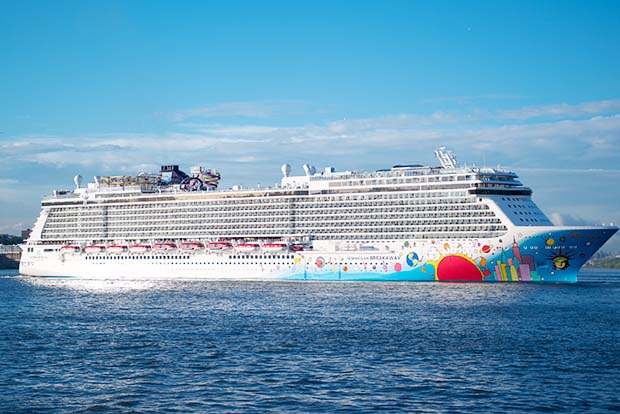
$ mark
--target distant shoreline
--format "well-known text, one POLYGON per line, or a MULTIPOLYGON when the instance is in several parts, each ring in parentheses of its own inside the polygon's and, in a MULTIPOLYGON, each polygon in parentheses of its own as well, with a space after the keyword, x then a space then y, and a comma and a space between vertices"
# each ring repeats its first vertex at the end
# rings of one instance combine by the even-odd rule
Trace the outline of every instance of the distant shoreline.
POLYGON ((18 269, 19 267, 19 259, 15 259, 8 257, 5 255, 0 254, 0 269, 4 270, 5 269, 18 269))
POLYGON ((599 259, 593 259, 588 262, 583 268, 590 269, 598 268, 603 269, 620 269, 620 257, 607 257, 599 259))

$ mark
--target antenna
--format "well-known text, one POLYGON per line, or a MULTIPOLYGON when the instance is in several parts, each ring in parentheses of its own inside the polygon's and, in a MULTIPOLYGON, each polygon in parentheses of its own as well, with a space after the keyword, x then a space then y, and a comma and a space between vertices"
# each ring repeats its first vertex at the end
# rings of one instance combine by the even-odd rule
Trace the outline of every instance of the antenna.
POLYGON ((453 169, 458 168, 458 163, 455 155, 450 151, 445 148, 447 147, 439 147, 434 153, 435 157, 439 160, 443 168, 448 169, 453 169))

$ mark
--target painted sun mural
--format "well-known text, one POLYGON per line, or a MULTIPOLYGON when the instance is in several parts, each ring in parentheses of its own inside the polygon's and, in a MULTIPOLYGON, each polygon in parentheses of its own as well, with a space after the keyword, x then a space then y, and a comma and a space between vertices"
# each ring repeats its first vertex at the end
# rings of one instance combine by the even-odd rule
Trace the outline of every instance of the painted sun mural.
MULTIPOLYGON (((447 242, 440 245, 430 241, 434 251, 429 257, 421 258, 417 252, 413 251, 408 252, 405 257, 405 263, 410 268, 421 267, 422 273, 433 275, 436 281, 535 281, 540 279, 536 266, 551 266, 553 270, 566 270, 570 265, 571 256, 561 251, 548 255, 544 261, 538 256, 539 252, 524 252, 514 238, 512 246, 508 248, 470 241, 471 245, 466 249, 460 244, 452 244, 447 242)), ((542 241, 550 250, 557 245, 555 239, 548 237, 542 241)), ((565 236, 559 239, 562 243, 566 241, 565 236)))
MULTIPOLYGON (((426 273, 432 272, 436 281, 483 281, 485 277, 490 275, 490 272, 486 266, 488 261, 482 256, 473 258, 464 253, 462 244, 458 243, 455 247, 449 243, 444 243, 441 248, 436 247, 436 259, 427 260, 424 264, 422 271, 426 273)), ((478 245, 477 247, 482 253, 491 251, 491 246, 486 245, 482 246, 478 245)))

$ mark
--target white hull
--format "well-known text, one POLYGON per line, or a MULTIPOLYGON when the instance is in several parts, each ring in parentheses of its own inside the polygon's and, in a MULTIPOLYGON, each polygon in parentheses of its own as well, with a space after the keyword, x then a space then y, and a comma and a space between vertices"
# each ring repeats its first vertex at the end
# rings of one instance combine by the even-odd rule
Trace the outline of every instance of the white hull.
POLYGON ((436 281, 575 281, 579 269, 618 228, 555 227, 531 199, 532 190, 521 183, 514 172, 496 168, 459 167, 452 153, 441 147, 435 154, 443 166, 400 165, 372 172, 354 171, 337 172, 330 167, 319 173, 306 164, 304 176, 289 176, 290 166, 285 165, 281 186, 211 190, 205 188, 218 173, 195 166, 190 177, 174 165, 162 166, 160 174, 100 177, 83 189, 78 178, 75 191, 59 191, 43 199, 41 212, 23 249, 20 269, 23 275, 93 278, 150 279, 238 279, 436 281), (86 253, 85 246, 108 245, 107 252, 86 253), (151 251, 139 252, 124 248, 143 244, 152 246, 151 251))
POLYGON ((375 250, 368 250, 368 243, 364 243, 364 251, 356 250, 356 244, 340 245, 328 242, 312 251, 268 253, 209 252, 205 250, 114 254, 36 253, 24 253, 19 271, 27 276, 75 277, 93 279, 219 279, 252 280, 286 279, 295 280, 394 280, 429 281, 438 280, 451 281, 575 281, 578 270, 605 241, 615 232, 615 228, 520 227, 500 239, 463 239, 392 241, 377 242, 375 250), (562 267, 555 262, 558 257, 566 259, 562 267))

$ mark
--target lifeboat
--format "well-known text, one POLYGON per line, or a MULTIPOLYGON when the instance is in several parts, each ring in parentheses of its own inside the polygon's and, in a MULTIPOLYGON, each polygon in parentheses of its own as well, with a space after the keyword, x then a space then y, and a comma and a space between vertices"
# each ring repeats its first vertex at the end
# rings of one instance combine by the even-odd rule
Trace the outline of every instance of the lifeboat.
POLYGON ((277 252, 287 250, 287 244, 283 243, 264 243, 262 246, 263 250, 267 252, 277 252))
POLYGON ((259 250, 260 246, 258 244, 254 243, 240 243, 235 246, 235 249, 240 252, 253 252, 259 250))
POLYGON ((86 246, 84 249, 86 253, 99 253, 105 251, 105 246, 99 245, 89 245, 91 246, 86 246))
POLYGON ((81 251, 81 247, 76 245, 66 245, 61 247, 60 251, 64 253, 78 253, 81 251))
POLYGON ((140 245, 134 245, 130 246, 129 250, 132 252, 142 253, 145 252, 149 251, 151 248, 151 246, 149 245, 144 245, 138 244, 140 245))
POLYGON ((198 250, 204 248, 204 244, 199 242, 183 242, 185 243, 181 243, 180 248, 184 250, 198 250))
POLYGON ((112 245, 107 247, 107 251, 111 253, 122 253, 128 251, 128 246, 124 245, 112 245))
POLYGON ((153 249, 160 251, 167 251, 176 249, 177 246, 173 243, 165 242, 167 243, 156 243, 153 245, 153 249))
POLYGON ((219 241, 221 242, 209 242, 206 249, 214 251, 221 250, 226 250, 232 248, 232 244, 228 242, 223 242, 219 241))

